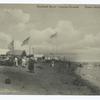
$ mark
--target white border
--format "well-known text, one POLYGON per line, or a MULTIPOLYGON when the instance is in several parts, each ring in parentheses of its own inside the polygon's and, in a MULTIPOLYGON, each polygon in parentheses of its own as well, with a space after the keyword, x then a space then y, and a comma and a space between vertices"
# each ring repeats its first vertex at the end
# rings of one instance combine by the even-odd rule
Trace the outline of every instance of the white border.
POLYGON ((100 4, 100 0, 0 0, 0 3, 22 3, 27 4, 28 3, 29 4, 31 3, 34 4, 32 3, 36 4, 40 3, 41 4, 49 4, 47 3, 52 4, 100 4))
MULTIPOLYGON (((27 95, 22 95, 24 96, 18 95, 11 95, 13 96, 9 95, 1 95, 0 98, 0 100, 100 100, 100 97, 98 96, 72 96, 74 95, 70 96, 55 96, 57 95, 53 96, 41 95, 42 96, 38 95, 32 95, 34 96, 30 95, 29 96, 27 95)), ((0 0, 0 3, 5 3, 16 4, 14 3, 21 4, 31 4, 29 3, 34 4, 39 4, 37 3, 42 4, 100 4, 100 0, 0 0)))
POLYGON ((58 96, 54 95, 56 96, 52 96, 44 95, 46 96, 42 95, 22 95, 24 96, 20 95, 11 95, 13 96, 9 95, 2 95, 4 96, 0 96, 0 100, 100 100, 100 97, 98 96, 58 96))

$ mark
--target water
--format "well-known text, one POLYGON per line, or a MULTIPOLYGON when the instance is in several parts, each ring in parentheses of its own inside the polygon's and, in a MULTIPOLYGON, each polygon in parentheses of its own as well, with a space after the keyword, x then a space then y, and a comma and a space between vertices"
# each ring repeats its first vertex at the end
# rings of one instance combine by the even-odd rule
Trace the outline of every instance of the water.
POLYGON ((83 79, 87 80, 91 83, 99 88, 100 88, 100 65, 96 63, 88 63, 87 65, 83 65, 83 67, 77 69, 76 72, 76 73, 82 77, 83 79))

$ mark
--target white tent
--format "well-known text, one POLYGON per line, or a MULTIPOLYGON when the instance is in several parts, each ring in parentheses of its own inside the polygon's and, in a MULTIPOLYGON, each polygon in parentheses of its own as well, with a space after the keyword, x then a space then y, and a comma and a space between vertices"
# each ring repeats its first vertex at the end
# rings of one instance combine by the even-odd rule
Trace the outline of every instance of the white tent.
POLYGON ((6 55, 6 53, 10 50, 6 49, 0 49, 0 55, 6 55))

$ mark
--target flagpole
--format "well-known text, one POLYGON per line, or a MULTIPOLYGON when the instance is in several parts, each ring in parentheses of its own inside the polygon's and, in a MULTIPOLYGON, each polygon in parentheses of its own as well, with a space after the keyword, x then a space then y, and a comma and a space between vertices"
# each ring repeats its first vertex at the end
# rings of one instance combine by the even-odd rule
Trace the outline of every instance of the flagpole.
MULTIPOLYGON (((31 43, 31 38, 29 40, 29 55, 31 55, 31 46, 32 48, 31 43)), ((29 37, 31 37, 31 35, 29 32, 29 37)))
POLYGON ((34 48, 32 48, 33 56, 34 54, 34 48))
POLYGON ((29 56, 31 53, 31 46, 29 42, 29 56))
MULTIPOLYGON (((57 55, 57 44, 55 44, 55 59, 57 55)), ((57 38, 56 41, 57 43, 57 38)))
POLYGON ((31 55, 31 38, 29 41, 29 55, 31 55))
POLYGON ((13 38, 10 44, 10 47, 9 48, 12 55, 14 55, 14 41, 13 38))
MULTIPOLYGON (((55 38, 55 53, 54 58, 58 57, 57 56, 57 35, 55 38)), ((57 33, 57 32, 56 31, 56 33, 57 33)))
POLYGON ((55 49, 55 59, 57 56, 57 36, 56 38, 55 49))
POLYGON ((30 56, 31 52, 31 47, 30 36, 28 37, 22 42, 21 46, 27 45, 27 51, 29 54, 30 56))
POLYGON ((14 44, 14 39, 13 42, 13 47, 12 52, 14 56, 14 48, 15 50, 14 46, 15 42, 14 44))
MULTIPOLYGON (((56 55, 57 51, 57 47, 56 42, 54 46, 53 47, 54 51, 53 55, 53 59, 56 55)), ((53 34, 49 37, 52 39, 55 39, 57 36, 57 32, 53 34)), ((57 38, 56 41, 57 43, 57 38)))

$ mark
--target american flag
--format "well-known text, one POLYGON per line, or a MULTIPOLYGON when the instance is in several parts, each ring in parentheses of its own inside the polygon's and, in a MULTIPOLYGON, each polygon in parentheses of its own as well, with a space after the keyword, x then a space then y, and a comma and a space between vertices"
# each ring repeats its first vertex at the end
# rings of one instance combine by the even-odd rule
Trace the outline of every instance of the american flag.
POLYGON ((53 34, 50 36, 50 39, 58 37, 57 36, 57 32, 53 34))
POLYGON ((28 37, 22 42, 21 46, 27 45, 29 43, 30 37, 28 37))

